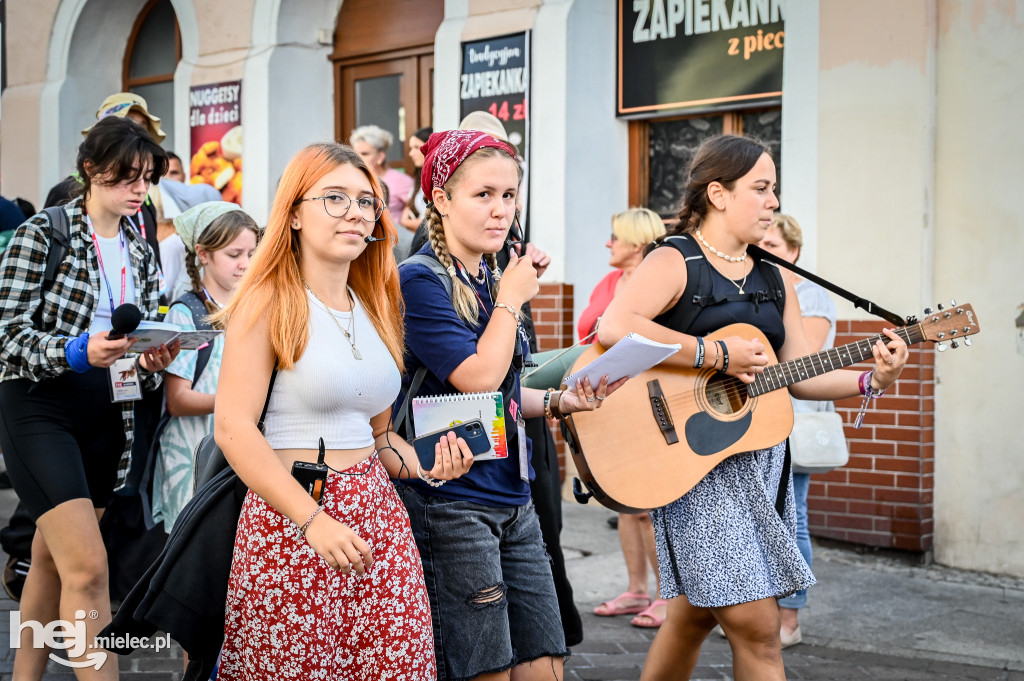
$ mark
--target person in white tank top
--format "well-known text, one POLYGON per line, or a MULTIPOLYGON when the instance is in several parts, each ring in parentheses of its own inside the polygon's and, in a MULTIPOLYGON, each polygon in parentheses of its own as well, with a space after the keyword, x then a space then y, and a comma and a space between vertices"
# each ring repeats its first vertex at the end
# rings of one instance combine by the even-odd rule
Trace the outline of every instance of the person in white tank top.
POLYGON ((389 478, 453 479, 469 471, 473 458, 465 441, 451 435, 436 446, 436 466, 422 471, 413 448, 389 429, 391 408, 399 390, 404 348, 397 268, 391 252, 397 234, 384 208, 379 183, 353 149, 336 143, 306 146, 289 164, 282 177, 265 235, 231 303, 216 316, 226 322, 226 337, 214 416, 216 441, 249 491, 240 515, 229 587, 220 679, 435 679, 436 672, 429 606, 420 562, 405 511, 389 478), (319 444, 329 469, 320 505, 289 472, 295 462, 317 462, 319 444), (264 434, 256 427, 265 399, 268 403, 264 434), (276 370, 272 393, 267 392, 276 370))

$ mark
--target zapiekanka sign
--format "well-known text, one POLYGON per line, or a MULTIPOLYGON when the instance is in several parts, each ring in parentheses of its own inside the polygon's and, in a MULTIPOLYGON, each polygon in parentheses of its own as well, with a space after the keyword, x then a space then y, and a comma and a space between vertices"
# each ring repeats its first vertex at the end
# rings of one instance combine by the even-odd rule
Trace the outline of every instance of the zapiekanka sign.
POLYGON ((690 110, 734 109, 740 106, 755 106, 778 102, 782 93, 782 61, 785 39, 784 24, 785 0, 618 0, 618 73, 617 114, 624 117, 643 118, 690 110))

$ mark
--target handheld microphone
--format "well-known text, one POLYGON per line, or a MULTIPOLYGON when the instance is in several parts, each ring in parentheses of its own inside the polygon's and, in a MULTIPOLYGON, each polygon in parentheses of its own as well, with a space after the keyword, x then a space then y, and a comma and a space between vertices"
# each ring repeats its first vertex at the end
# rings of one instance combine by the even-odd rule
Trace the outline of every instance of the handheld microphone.
POLYGON ((107 337, 111 340, 123 339, 126 335, 136 330, 142 320, 142 312, 136 305, 129 303, 125 303, 116 308, 113 312, 111 318, 111 322, 112 328, 107 337))
POLYGON ((364 242, 368 244, 375 242, 384 241, 387 239, 385 238, 378 238, 370 235, 365 237, 364 238, 364 242))

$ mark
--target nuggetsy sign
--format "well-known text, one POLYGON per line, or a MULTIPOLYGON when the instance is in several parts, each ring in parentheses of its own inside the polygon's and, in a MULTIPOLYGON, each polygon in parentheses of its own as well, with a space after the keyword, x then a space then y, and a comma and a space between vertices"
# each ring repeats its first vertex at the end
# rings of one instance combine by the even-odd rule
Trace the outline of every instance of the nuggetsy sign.
POLYGON ((621 116, 640 118, 690 110, 712 110, 778 102, 782 93, 782 59, 785 40, 784 26, 785 0, 619 0, 617 113, 621 116))

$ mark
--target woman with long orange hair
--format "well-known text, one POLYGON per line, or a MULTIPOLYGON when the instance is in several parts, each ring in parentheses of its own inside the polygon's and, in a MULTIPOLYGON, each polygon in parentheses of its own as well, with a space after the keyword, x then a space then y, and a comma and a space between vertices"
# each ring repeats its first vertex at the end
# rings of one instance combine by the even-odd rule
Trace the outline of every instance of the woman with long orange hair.
POLYGON ((389 430, 390 407, 399 393, 404 343, 397 268, 391 252, 397 233, 384 208, 380 183, 351 148, 337 144, 314 144, 303 149, 284 171, 263 241, 229 305, 217 315, 226 320, 226 337, 215 411, 215 439, 249 491, 240 514, 229 586, 220 679, 434 679, 436 675, 430 613, 421 566, 405 511, 389 479, 424 475, 449 480, 467 471, 473 459, 463 440, 442 439, 434 468, 423 472, 411 447, 389 430), (329 469, 319 503, 291 474, 294 464, 314 466, 319 456, 329 469), (266 401, 264 432, 256 424, 266 401))

